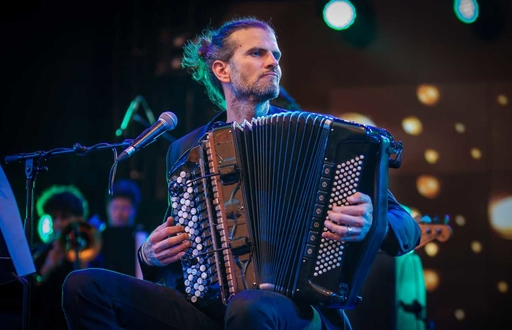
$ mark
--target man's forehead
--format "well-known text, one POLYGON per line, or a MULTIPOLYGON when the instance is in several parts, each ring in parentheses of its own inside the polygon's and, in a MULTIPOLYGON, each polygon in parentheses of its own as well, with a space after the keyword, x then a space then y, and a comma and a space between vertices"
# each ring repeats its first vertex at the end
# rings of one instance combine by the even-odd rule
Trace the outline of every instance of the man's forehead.
POLYGON ((235 31, 231 36, 232 40, 237 48, 247 48, 247 49, 255 47, 274 48, 278 48, 276 39, 274 33, 266 29, 258 28, 248 28, 235 31))
POLYGON ((69 218, 73 216, 73 214, 72 213, 68 211, 64 211, 56 210, 51 213, 51 217, 54 218, 69 218))
POLYGON ((131 205, 132 203, 130 199, 130 198, 122 196, 118 196, 110 201, 111 206, 112 205, 117 204, 115 205, 122 204, 129 204, 131 205))

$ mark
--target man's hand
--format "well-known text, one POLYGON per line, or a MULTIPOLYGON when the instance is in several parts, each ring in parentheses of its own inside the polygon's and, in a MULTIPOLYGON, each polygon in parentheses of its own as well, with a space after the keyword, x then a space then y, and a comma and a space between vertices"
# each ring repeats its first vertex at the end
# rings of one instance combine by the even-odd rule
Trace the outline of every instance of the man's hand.
POLYGON ((358 192, 350 196, 346 200, 351 204, 348 206, 333 206, 332 210, 328 211, 327 219, 324 223, 325 227, 333 232, 323 232, 322 237, 338 241, 360 241, 364 239, 371 226, 373 218, 373 207, 371 199, 369 196, 359 192, 358 192))
POLYGON ((52 247, 49 251, 43 265, 40 270, 40 275, 44 278, 48 277, 49 274, 58 267, 60 266, 65 258, 65 253, 59 244, 58 239, 52 242, 52 247))
POLYGON ((151 266, 165 266, 179 260, 184 255, 186 250, 191 247, 191 244, 188 233, 184 232, 184 226, 173 226, 174 221, 172 217, 168 217, 166 221, 155 229, 142 245, 142 253, 144 253, 145 259, 151 266))

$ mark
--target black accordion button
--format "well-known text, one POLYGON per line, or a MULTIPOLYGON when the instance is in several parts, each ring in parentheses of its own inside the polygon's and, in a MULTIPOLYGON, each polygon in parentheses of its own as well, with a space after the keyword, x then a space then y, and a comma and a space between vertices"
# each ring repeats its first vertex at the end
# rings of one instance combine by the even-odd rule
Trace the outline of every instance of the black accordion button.
POLYGON ((319 191, 317 192, 316 203, 319 204, 325 204, 328 199, 328 193, 325 191, 319 191))
POLYGON ((304 253, 304 258, 309 259, 313 259, 315 256, 315 246, 308 244, 306 246, 305 255, 304 253))
POLYGON ((314 215, 312 216, 321 218, 323 217, 324 205, 319 204, 315 204, 314 211, 314 215))
POLYGON ((311 230, 319 231, 321 227, 322 228, 323 228, 322 226, 323 220, 320 218, 313 217, 312 221, 312 225, 311 230))
POLYGON ((322 176, 325 177, 331 177, 331 176, 333 169, 334 165, 326 164, 323 165, 322 176))
POLYGON ((311 231, 310 231, 308 235, 308 244, 317 244, 317 242, 319 238, 319 232, 311 231))
POLYGON ((320 180, 320 184, 319 189, 322 191, 328 192, 328 188, 329 190, 331 180, 328 178, 322 177, 320 180))

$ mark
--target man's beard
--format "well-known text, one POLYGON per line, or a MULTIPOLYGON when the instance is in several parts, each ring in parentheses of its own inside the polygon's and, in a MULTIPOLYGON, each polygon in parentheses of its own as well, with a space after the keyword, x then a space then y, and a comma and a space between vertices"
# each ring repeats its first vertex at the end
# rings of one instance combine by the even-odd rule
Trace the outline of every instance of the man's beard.
POLYGON ((273 78, 267 81, 265 80, 269 79, 265 77, 261 77, 254 83, 249 83, 245 78, 237 69, 232 70, 232 85, 234 94, 236 99, 249 99, 254 101, 261 102, 267 101, 273 99, 277 97, 279 93, 279 84, 275 84, 273 80, 278 78, 273 78))

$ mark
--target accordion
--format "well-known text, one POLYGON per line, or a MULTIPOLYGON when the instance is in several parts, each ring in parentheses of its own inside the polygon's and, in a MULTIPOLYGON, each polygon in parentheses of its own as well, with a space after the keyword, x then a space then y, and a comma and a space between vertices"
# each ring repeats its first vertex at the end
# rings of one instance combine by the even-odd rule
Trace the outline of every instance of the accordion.
POLYGON ((240 290, 253 289, 272 290, 296 300, 331 308, 353 309, 361 298, 359 292, 384 237, 387 225, 388 167, 399 167, 402 147, 386 130, 343 120, 332 116, 296 111, 259 117, 250 122, 216 125, 170 170, 168 181, 170 201, 175 224, 184 226, 193 245, 181 259, 184 289, 188 299, 193 303, 204 304, 220 296, 225 305, 240 290), (359 242, 342 242, 326 239, 321 236, 328 210, 335 205, 348 205, 346 197, 360 191, 370 196, 373 203, 373 223, 365 239, 359 242))

